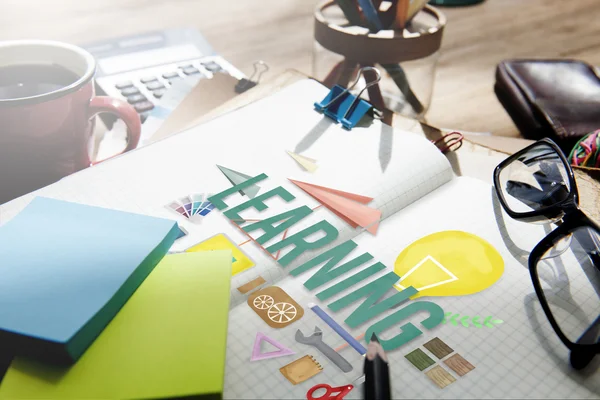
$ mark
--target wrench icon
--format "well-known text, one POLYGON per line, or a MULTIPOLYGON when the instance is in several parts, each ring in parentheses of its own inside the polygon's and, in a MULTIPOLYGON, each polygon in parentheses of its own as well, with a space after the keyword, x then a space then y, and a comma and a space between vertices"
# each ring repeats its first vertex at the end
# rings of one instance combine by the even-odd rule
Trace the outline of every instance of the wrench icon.
POLYGON ((319 328, 315 326, 314 333, 309 336, 306 336, 298 329, 295 335, 295 340, 299 343, 312 346, 319 350, 324 355, 333 363, 346 373, 352 371, 353 367, 349 362, 323 341, 323 332, 319 328))

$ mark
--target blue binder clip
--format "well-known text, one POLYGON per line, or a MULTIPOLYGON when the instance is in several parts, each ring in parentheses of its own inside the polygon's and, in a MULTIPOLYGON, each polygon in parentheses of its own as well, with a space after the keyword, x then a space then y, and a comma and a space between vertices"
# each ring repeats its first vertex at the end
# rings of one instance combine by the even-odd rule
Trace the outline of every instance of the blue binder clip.
POLYGON ((356 126, 363 116, 369 113, 372 117, 379 114, 370 103, 362 99, 361 96, 365 90, 379 82, 381 78, 379 71, 373 67, 362 67, 359 71, 355 80, 347 89, 339 85, 335 85, 321 102, 314 103, 315 109, 337 122, 342 124, 344 128, 349 130, 356 126), (356 96, 350 93, 350 92, 358 83, 362 74, 370 70, 374 71, 376 75, 376 79, 368 83, 356 96))

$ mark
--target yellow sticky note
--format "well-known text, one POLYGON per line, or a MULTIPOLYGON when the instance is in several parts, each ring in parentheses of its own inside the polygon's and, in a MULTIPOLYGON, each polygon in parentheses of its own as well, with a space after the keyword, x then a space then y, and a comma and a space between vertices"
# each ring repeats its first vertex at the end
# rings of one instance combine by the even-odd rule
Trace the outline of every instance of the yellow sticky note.
POLYGON ((10 366, 0 387, 0 398, 25 399, 84 399, 161 398, 211 394, 218 398, 223 391, 229 299, 231 252, 227 251, 172 254, 164 258, 74 366, 70 367, 57 367, 17 357, 10 366))
POLYGON ((244 271, 254 266, 254 262, 224 234, 218 234, 206 240, 187 249, 186 252, 195 252, 217 250, 229 250, 233 253, 232 264, 232 276, 244 271))

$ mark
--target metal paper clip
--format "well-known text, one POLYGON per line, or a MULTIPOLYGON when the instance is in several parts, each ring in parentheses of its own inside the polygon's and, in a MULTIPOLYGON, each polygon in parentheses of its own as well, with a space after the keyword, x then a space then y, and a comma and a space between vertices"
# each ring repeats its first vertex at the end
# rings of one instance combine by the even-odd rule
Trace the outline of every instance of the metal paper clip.
POLYGON ((254 70, 250 78, 243 78, 236 84, 235 89, 235 93, 242 93, 252 88, 258 84, 262 75, 268 71, 269 69, 268 65, 264 61, 260 60, 253 64, 254 70), (256 78, 256 80, 253 79, 256 78))
POLYGON ((377 114, 372 105, 361 97, 365 90, 377 84, 381 80, 381 76, 378 70, 373 67, 364 67, 359 70, 354 82, 347 88, 336 85, 332 88, 327 96, 319 103, 314 104, 316 110, 323 113, 329 117, 342 124, 344 128, 349 129, 353 128, 368 111, 373 116, 377 114), (356 96, 349 92, 358 84, 362 75, 367 71, 371 71, 375 72, 376 78, 370 82, 366 82, 365 87, 360 90, 356 96))
POLYGON ((441 152, 445 154, 445 153, 458 150, 462 145, 464 137, 461 133, 455 131, 449 133, 434 141, 430 141, 439 148, 441 152))

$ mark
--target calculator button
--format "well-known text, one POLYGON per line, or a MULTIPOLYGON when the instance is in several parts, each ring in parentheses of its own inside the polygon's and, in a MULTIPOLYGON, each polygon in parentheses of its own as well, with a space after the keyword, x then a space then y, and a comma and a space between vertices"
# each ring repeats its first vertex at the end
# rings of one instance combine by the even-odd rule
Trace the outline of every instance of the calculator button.
POLYGON ((148 101, 144 101, 139 103, 134 104, 134 107, 136 110, 137 111, 141 113, 141 112, 148 111, 154 108, 154 104, 148 101))
POLYGON ((120 90, 126 88, 133 86, 133 82, 131 81, 123 81, 116 84, 115 87, 120 90))
POLYGON ((147 100, 145 96, 141 94, 136 94, 127 97, 127 101, 131 104, 133 104, 141 102, 147 100))
POLYGON ((164 84, 158 81, 156 81, 154 82, 148 83, 146 86, 148 90, 154 90, 161 89, 165 87, 164 84))
POLYGON ((121 90, 121 94, 126 97, 129 96, 140 93, 138 89, 136 87, 132 86, 133 87, 124 88, 126 89, 121 90))
POLYGON ((221 69, 221 68, 217 63, 213 62, 209 62, 201 64, 208 70, 212 72, 220 71, 221 69))
POLYGON ((166 90, 164 89, 153 90, 153 94, 155 98, 160 99, 164 94, 166 90))
POLYGON ((194 74, 199 73, 199 70, 197 68, 193 67, 187 67, 183 69, 183 71, 186 75, 190 75, 194 74))
POLYGON ((193 67, 193 65, 191 64, 186 64, 182 65, 178 65, 180 66, 178 67, 183 69, 193 67))
POLYGON ((179 77, 179 74, 176 72, 168 72, 170 73, 165 73, 161 76, 163 76, 163 78, 168 79, 176 77, 179 77))
POLYGON ((159 80, 158 79, 158 78, 153 76, 150 76, 142 78, 141 77, 140 82, 141 82, 145 84, 151 82, 159 80))

